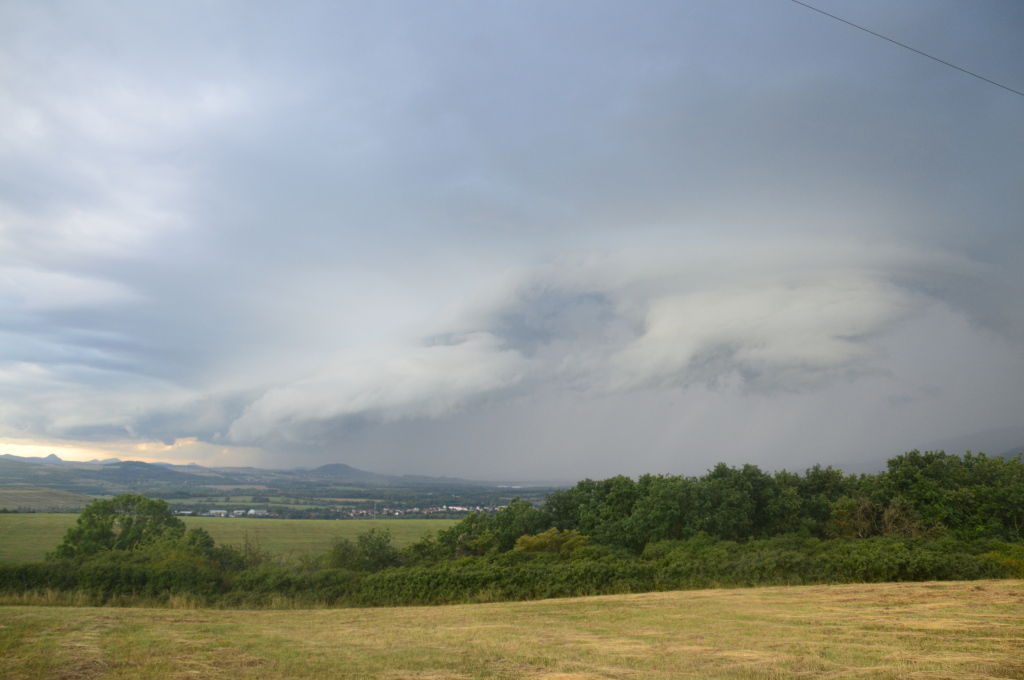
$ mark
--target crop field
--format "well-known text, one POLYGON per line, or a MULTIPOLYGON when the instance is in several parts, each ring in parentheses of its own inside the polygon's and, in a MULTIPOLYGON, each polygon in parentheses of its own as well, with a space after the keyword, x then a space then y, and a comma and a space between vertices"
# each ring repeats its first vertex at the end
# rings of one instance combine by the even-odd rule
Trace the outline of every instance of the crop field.
POLYGON ((968 680, 1024 677, 1024 581, 975 581, 695 591, 427 608, 224 611, 217 610, 16 606, 0 606, 0 676, 8 679, 71 678, 163 679, 167 678, 282 679, 463 679, 467 678, 593 680, 600 678, 660 679, 665 678, 954 678, 968 680))
MULTIPOLYGON (((394 545, 401 547, 416 541, 428 531, 436 532, 454 524, 455 520, 433 519, 386 520, 305 520, 193 517, 182 517, 187 526, 205 528, 217 542, 240 545, 248 539, 252 542, 258 542, 261 548, 276 553, 289 554, 316 553, 325 551, 335 539, 342 537, 352 538, 373 527, 390 529, 394 545)), ((77 514, 24 513, 20 514, 0 514, 0 561, 26 562, 40 560, 60 543, 67 529, 75 524, 77 514)))
POLYGON ((0 561, 14 561, 19 562, 40 560, 60 543, 66 530, 75 523, 78 515, 70 513, 20 513, 18 514, 0 514, 0 561))
POLYGON ((14 510, 20 507, 28 507, 40 510, 65 507, 83 507, 92 501, 93 497, 66 491, 41 488, 0 488, 0 507, 14 510))

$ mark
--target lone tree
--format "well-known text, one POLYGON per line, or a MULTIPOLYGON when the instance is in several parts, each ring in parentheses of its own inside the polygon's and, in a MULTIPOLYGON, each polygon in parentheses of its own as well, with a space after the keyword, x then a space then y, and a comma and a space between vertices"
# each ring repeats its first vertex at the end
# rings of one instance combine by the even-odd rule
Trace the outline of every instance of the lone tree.
POLYGON ((87 557, 102 551, 113 550, 131 550, 161 538, 180 538, 185 532, 185 523, 172 515, 165 501, 139 495, 123 494, 108 500, 97 500, 85 507, 78 519, 75 527, 68 529, 62 543, 52 555, 57 558, 87 557))

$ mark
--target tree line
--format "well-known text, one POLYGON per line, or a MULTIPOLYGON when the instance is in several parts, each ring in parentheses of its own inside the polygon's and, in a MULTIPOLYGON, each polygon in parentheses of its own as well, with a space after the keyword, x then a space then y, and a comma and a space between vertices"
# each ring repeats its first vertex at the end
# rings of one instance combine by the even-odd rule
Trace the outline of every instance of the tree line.
POLYGON ((849 475, 830 467, 813 466, 802 475, 783 471, 770 474, 750 464, 737 468, 720 463, 703 476, 643 475, 637 481, 622 475, 599 481, 585 479, 572 488, 549 494, 543 508, 513 503, 503 516, 469 518, 450 532, 460 538, 456 550, 477 555, 492 549, 508 551, 518 536, 553 528, 576 531, 601 544, 639 552, 651 542, 688 539, 702 534, 722 540, 747 541, 791 534, 822 539, 894 536, 906 538, 949 536, 966 540, 985 538, 1019 541, 1024 537, 1024 466, 1020 456, 1007 458, 968 453, 962 457, 941 452, 920 452, 915 450, 889 460, 887 470, 875 475, 849 475))
POLYGON ((34 564, 0 564, 0 593, 16 596, 44 590, 85 594, 99 602, 155 601, 183 594, 217 606, 260 606, 285 598, 292 602, 360 606, 489 601, 722 586, 732 586, 1024 577, 1024 465, 1020 459, 913 451, 890 460, 886 472, 856 476, 816 466, 803 473, 767 473, 752 465, 735 468, 720 464, 701 477, 651 475, 580 481, 575 487, 550 493, 542 507, 517 499, 495 514, 473 513, 451 527, 398 550, 387 531, 372 528, 354 540, 338 539, 326 553, 287 560, 261 550, 258 545, 218 546, 204 529, 186 529, 162 501, 127 495, 89 505, 46 561, 34 564))

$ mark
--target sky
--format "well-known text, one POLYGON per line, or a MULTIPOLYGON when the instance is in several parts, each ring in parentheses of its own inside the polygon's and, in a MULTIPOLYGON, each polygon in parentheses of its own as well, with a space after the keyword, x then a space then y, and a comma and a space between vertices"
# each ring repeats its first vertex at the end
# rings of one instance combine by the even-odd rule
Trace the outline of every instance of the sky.
MULTIPOLYGON (((650 473, 700 474, 718 461, 797 471, 816 463, 863 467, 918 447, 1000 453, 1024 441, 1024 98, 786 0, 597 2, 99 2, 0 2, 0 453, 285 468, 341 463, 372 471, 501 480, 569 480, 650 473)), ((1024 91, 1024 6, 1014 0, 815 1, 815 6, 1010 88, 1024 91)))

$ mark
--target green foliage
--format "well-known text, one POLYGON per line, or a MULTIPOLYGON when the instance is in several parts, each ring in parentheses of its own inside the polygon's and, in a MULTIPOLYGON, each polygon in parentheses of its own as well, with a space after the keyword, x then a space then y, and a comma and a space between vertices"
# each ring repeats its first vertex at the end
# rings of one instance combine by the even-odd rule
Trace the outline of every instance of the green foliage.
POLYGON ((495 545, 500 552, 506 552, 512 549, 520 537, 541 532, 549 528, 552 523, 550 516, 523 499, 516 498, 494 515, 493 529, 495 545))
POLYGON ((550 494, 545 509, 552 515, 553 525, 561 529, 572 529, 589 536, 599 543, 640 549, 645 542, 637 533, 630 519, 635 505, 642 496, 641 487, 630 478, 621 475, 604 480, 598 481, 585 479, 572 488, 550 494))
POLYGON ((893 498, 886 504, 864 496, 855 498, 843 497, 834 503, 832 509, 832 518, 827 525, 826 532, 829 537, 848 537, 865 538, 875 536, 896 536, 904 538, 939 535, 943 533, 942 525, 926 527, 919 518, 915 508, 901 497, 893 498))
POLYGON ((506 506, 493 515, 481 513, 471 513, 463 520, 448 529, 439 532, 437 541, 447 555, 453 557, 477 555, 483 555, 493 551, 504 552, 510 551, 521 536, 535 534, 545 530, 551 526, 553 521, 550 513, 536 508, 529 502, 516 497, 506 506))
POLYGON ((879 481, 884 494, 889 497, 902 497, 914 508, 926 525, 944 526, 956 535, 966 538, 995 537, 1011 540, 1021 540, 1024 536, 1024 466, 1021 455, 1008 459, 968 453, 962 457, 939 452, 919 452, 915 450, 889 460, 888 470, 879 481))
POLYGON ((553 527, 547 531, 531 536, 522 536, 518 538, 514 546, 513 550, 529 553, 542 553, 565 554, 573 552, 586 546, 589 542, 589 537, 580 534, 574 530, 561 530, 553 527))
POLYGON ((387 567, 396 566, 400 563, 400 552, 392 546, 390 530, 385 529, 372 528, 365 532, 358 534, 354 542, 346 538, 338 539, 332 546, 325 557, 325 563, 328 567, 358 571, 378 571, 387 567))
POLYGON ((61 559, 29 564, 0 564, 0 592, 22 592, 47 589, 84 592, 101 599, 128 596, 166 598, 173 594, 189 594, 204 602, 226 606, 263 606, 282 596, 298 602, 361 606, 427 604, 511 600, 714 587, 998 578, 1024 575, 1024 545, 987 539, 971 541, 889 537, 825 540, 791 535, 745 542, 724 541, 702 534, 686 540, 653 542, 639 555, 592 544, 561 553, 517 550, 372 572, 320 565, 313 570, 275 560, 251 566, 224 559, 200 536, 163 540, 132 551, 105 551, 87 559, 61 559))
POLYGON ((1019 457, 1007 459, 968 454, 962 457, 942 453, 913 451, 890 460, 887 472, 856 477, 831 468, 812 467, 803 475, 782 471, 771 475, 749 464, 736 469, 720 463, 702 477, 643 476, 635 483, 622 476, 601 481, 583 480, 574 487, 550 494, 545 508, 556 528, 577 530, 599 543, 641 552, 651 541, 688 539, 702 533, 723 540, 748 541, 789 534, 820 538, 889 536, 908 537, 936 537, 948 534, 963 539, 986 538, 1024 540, 1024 466, 1019 457))
POLYGON ((482 513, 470 513, 466 518, 449 528, 438 532, 437 541, 442 548, 447 557, 451 557, 484 554, 495 547, 494 528, 494 520, 492 516, 482 513))
POLYGON ((407 546, 400 551, 400 561, 404 564, 410 566, 420 566, 438 563, 450 556, 451 552, 435 538, 432 532, 428 531, 421 540, 407 546))
POLYGON ((166 501, 150 499, 144 496, 124 494, 109 500, 97 500, 85 507, 78 519, 75 527, 68 530, 62 543, 52 555, 56 558, 87 557, 103 551, 121 551, 132 550, 160 538, 182 536, 185 532, 184 522, 170 514, 166 501))
POLYGON ((428 604, 506 600, 703 587, 1024 577, 1024 467, 1019 456, 1012 459, 913 451, 893 459, 884 473, 855 477, 830 468, 811 467, 804 475, 782 471, 771 475, 750 464, 736 469, 721 463, 701 478, 665 475, 588 480, 550 495, 543 510, 518 497, 495 514, 475 513, 448 528, 397 551, 389 531, 375 526, 351 539, 338 539, 326 554, 287 561, 274 557, 249 538, 241 548, 220 546, 202 529, 185 530, 161 502, 132 495, 90 504, 48 562, 22 565, 0 564, 0 592, 46 589, 82 591, 103 599, 124 596, 167 597, 178 592, 227 606, 263 605, 282 595, 301 602, 354 605, 428 604))

